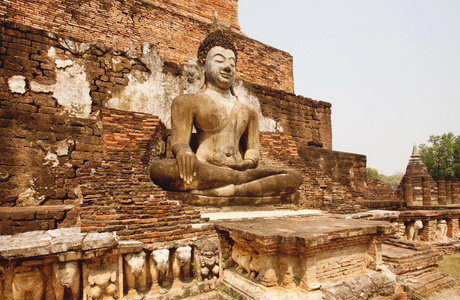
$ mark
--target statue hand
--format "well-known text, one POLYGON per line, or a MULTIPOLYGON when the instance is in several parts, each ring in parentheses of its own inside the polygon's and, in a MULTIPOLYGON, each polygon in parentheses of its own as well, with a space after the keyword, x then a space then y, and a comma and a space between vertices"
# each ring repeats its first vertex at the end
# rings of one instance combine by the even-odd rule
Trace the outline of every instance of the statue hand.
POLYGON ((192 182, 194 177, 196 176, 198 164, 197 158, 194 152, 190 150, 184 150, 186 151, 181 151, 177 152, 176 157, 176 162, 177 160, 179 174, 181 179, 188 184, 192 182))
POLYGON ((242 162, 236 163, 228 163, 225 165, 235 170, 243 171, 251 168, 255 167, 255 162, 252 160, 243 160, 242 162))

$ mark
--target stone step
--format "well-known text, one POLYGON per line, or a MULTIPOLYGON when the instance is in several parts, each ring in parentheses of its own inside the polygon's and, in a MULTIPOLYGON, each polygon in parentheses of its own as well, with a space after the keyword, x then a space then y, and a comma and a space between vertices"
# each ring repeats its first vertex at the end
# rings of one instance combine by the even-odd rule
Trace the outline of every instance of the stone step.
POLYGON ((454 279, 444 274, 437 271, 432 271, 418 276, 414 276, 404 279, 408 286, 410 291, 417 294, 421 296, 426 296, 432 292, 445 287, 448 285, 451 285, 455 283, 454 279))
POLYGON ((390 237, 389 239, 385 241, 385 244, 397 246, 397 247, 411 249, 419 251, 431 249, 433 245, 423 243, 421 242, 409 241, 404 239, 396 238, 392 238, 390 237))
POLYGON ((429 272, 437 271, 437 266, 432 266, 427 268, 415 271, 404 273, 400 275, 399 274, 400 278, 404 279, 412 277, 422 276, 424 274, 431 273, 429 272))
POLYGON ((423 250, 416 250, 409 248, 402 248, 394 244, 390 245, 385 243, 382 247, 382 258, 385 263, 393 268, 395 273, 402 276, 407 273, 415 273, 417 274, 424 273, 423 270, 429 270, 432 268, 437 266, 442 259, 443 255, 441 251, 430 248, 423 250))

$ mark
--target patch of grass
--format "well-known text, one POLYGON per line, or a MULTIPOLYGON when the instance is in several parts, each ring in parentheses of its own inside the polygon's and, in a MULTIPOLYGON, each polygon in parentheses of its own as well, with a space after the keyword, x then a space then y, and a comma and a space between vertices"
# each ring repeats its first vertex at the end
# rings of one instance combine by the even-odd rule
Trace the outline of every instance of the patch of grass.
POLYGON ((456 254, 449 256, 445 255, 442 261, 439 265, 439 271, 447 274, 453 278, 458 282, 460 282, 460 253, 456 253, 456 254))
POLYGON ((237 299, 237 296, 234 294, 229 292, 225 286, 221 286, 216 289, 216 290, 221 293, 224 293, 231 297, 233 299, 237 299))
POLYGON ((421 296, 417 294, 412 294, 413 300, 420 300, 421 298, 421 296))

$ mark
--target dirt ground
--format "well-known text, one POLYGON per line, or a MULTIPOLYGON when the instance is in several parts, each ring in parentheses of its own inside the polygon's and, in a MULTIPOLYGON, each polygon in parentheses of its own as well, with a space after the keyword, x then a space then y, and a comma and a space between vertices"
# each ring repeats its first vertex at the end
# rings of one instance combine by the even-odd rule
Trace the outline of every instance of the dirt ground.
POLYGON ((460 300, 460 286, 455 286, 457 287, 443 289, 442 291, 432 293, 428 298, 425 299, 430 300, 460 300))
POLYGON ((439 291, 432 293, 426 300, 460 300, 460 253, 456 253, 456 254, 445 256, 443 260, 439 266, 439 271, 448 275, 456 280, 456 284, 450 288, 445 288, 439 291))

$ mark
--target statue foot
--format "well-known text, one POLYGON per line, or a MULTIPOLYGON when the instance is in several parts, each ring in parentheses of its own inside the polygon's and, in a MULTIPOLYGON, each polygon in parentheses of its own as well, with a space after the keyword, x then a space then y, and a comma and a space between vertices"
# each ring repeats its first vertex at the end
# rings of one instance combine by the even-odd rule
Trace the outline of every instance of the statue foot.
POLYGON ((191 190, 189 194, 196 195, 212 196, 225 197, 234 196, 236 192, 236 186, 232 184, 226 186, 215 188, 206 189, 200 190, 191 190))

